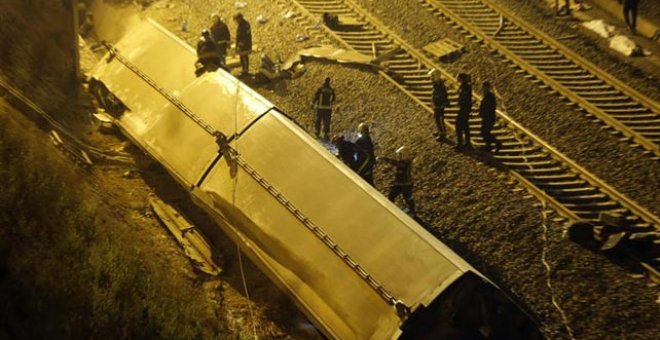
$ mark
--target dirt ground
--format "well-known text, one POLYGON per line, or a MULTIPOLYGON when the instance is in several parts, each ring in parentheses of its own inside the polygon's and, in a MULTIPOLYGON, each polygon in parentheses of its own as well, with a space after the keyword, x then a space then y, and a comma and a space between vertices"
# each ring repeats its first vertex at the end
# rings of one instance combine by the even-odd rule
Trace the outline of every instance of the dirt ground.
MULTIPOLYGON (((645 339, 654 338, 660 330, 651 317, 660 310, 655 302, 657 289, 646 287, 646 282, 600 255, 579 247, 562 238, 562 224, 542 215, 543 209, 534 200, 511 184, 508 175, 485 157, 455 153, 449 145, 435 143, 430 137, 433 130, 430 116, 413 102, 376 74, 359 68, 323 63, 309 62, 304 76, 296 80, 269 86, 254 85, 257 90, 304 126, 310 128, 313 115, 308 106, 313 92, 326 76, 332 77, 341 108, 333 117, 333 132, 354 132, 358 122, 365 121, 372 125, 378 155, 390 155, 399 145, 408 145, 416 156, 414 172, 416 183, 415 197, 424 226, 515 297, 537 317, 546 336, 553 339, 568 338, 566 327, 572 328, 576 338, 626 337, 645 339), (551 304, 553 296, 567 316, 566 324, 557 308, 551 304), (541 261, 542 256, 546 256, 551 272, 547 272, 541 261), (554 289, 548 289, 547 277, 554 289)), ((653 189, 658 180, 655 164, 639 156, 580 116, 569 111, 559 99, 550 97, 518 77, 497 59, 493 59, 448 26, 420 10, 415 3, 402 1, 384 2, 360 1, 417 47, 446 35, 469 46, 469 52, 456 63, 446 66, 452 72, 469 70, 477 80, 490 79, 506 97, 507 106, 520 113, 515 117, 554 144, 558 144, 580 162, 600 163, 599 175, 615 172, 611 177, 618 187, 643 202, 657 203, 658 199, 653 189), (557 126, 547 126, 548 114, 562 114, 566 121, 557 126), (538 104, 550 101, 551 111, 541 110, 538 104), (575 125, 587 126, 584 131, 572 131, 575 125), (619 166, 619 157, 633 160, 619 166), (488 65, 484 71, 473 65, 488 65), (602 159, 609 149, 613 156, 602 159)), ((315 41, 296 42, 296 34, 313 32, 313 25, 282 18, 281 13, 290 8, 278 6, 271 2, 249 2, 241 11, 252 24, 254 40, 259 49, 252 57, 252 72, 256 72, 259 53, 285 58, 297 49, 310 45, 315 41), (264 25, 256 22, 257 15, 265 15, 269 19, 264 25)), ((211 3, 199 0, 181 1, 156 1, 143 9, 142 15, 152 17, 189 43, 195 44, 200 30, 210 23, 210 13, 217 12, 228 19, 238 10, 233 2, 211 3), (187 32, 181 30, 184 19, 187 25, 187 32)), ((386 193, 392 170, 379 164, 376 170, 376 187, 386 193)), ((234 22, 228 20, 231 32, 235 32, 234 22)))
MULTIPOLYGON (((631 198, 657 214, 660 213, 660 196, 655 188, 660 187, 660 174, 658 163, 622 142, 581 113, 566 105, 564 100, 543 90, 508 66, 501 58, 493 56, 488 50, 466 38, 447 23, 436 18, 413 2, 393 2, 386 5, 382 2, 358 1, 368 9, 378 14, 383 22, 392 23, 388 25, 415 46, 421 47, 438 39, 446 37, 465 45, 468 50, 458 60, 443 65, 452 73, 467 72, 472 74, 474 84, 488 79, 504 99, 500 103, 514 119, 575 161, 631 198)), ((533 17, 530 8, 519 14, 531 22, 543 23, 543 29, 555 36, 578 34, 579 38, 572 47, 591 61, 608 66, 607 70, 618 69, 614 74, 652 98, 658 94, 658 79, 649 74, 649 78, 637 76, 640 70, 631 65, 621 63, 614 53, 589 45, 593 38, 582 31, 561 26, 556 28, 553 23, 557 22, 552 14, 538 13, 533 17)), ((518 5, 540 9, 533 5, 518 5)))

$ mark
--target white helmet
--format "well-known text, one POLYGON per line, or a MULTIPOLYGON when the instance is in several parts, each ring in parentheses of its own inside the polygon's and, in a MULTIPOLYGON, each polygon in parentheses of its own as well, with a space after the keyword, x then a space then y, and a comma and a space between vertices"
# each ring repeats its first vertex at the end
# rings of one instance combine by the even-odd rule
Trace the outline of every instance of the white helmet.
POLYGON ((431 78, 431 80, 436 81, 436 80, 440 80, 442 79, 440 71, 434 68, 428 72, 428 74, 431 78))
POLYGON ((369 132, 369 127, 366 123, 362 122, 358 125, 357 131, 358 129, 358 133, 363 134, 368 134, 369 132))
POLYGON ((401 146, 395 151, 398 159, 401 160, 409 159, 408 158, 408 150, 405 146, 401 146))

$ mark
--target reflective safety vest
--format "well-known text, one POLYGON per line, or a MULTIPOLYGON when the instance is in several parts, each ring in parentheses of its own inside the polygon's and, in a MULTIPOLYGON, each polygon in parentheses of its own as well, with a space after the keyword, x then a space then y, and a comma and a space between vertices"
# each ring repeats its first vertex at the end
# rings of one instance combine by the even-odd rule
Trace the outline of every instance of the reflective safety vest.
POLYGON ((214 42, 203 38, 198 42, 197 49, 197 55, 198 59, 202 59, 219 58, 220 56, 220 51, 218 45, 214 42))
POLYGON ((317 109, 331 109, 335 99, 335 94, 334 90, 330 87, 322 86, 317 91, 315 95, 314 102, 316 105, 317 109))

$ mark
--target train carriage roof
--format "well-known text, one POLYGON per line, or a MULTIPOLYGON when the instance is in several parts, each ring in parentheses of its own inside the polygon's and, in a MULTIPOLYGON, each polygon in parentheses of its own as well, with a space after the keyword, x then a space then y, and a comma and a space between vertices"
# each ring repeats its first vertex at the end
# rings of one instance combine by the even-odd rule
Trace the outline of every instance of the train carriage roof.
MULTIPOLYGON (((322 147, 297 125, 275 110, 271 110, 231 144, 249 165, 307 218, 322 230, 354 260, 395 297, 411 307, 429 304, 447 286, 470 268, 465 262, 322 147)), ((346 290, 346 283, 363 280, 346 264, 338 261, 339 257, 285 208, 283 204, 271 203, 273 195, 240 175, 234 182, 226 165, 221 161, 201 186, 203 191, 216 196, 216 203, 224 200, 225 204, 232 204, 242 217, 258 227, 258 233, 251 234, 270 241, 263 242, 253 239, 261 251, 276 259, 277 265, 272 266, 298 298, 308 304, 320 319, 335 331, 348 329, 362 337, 376 338, 396 336, 397 329, 387 328, 397 324, 396 310, 382 301, 373 302, 378 293, 365 284, 346 290), (322 275, 323 280, 309 280, 302 277, 322 275), (292 268, 297 278, 287 274, 292 268), (315 300, 314 296, 322 296, 325 300, 315 300), (285 251, 281 250, 281 244, 287 245, 285 251)), ((349 334, 340 332, 337 336, 345 339, 349 334)))
POLYGON ((112 93, 128 106, 129 110, 119 118, 119 126, 160 162, 172 169, 175 176, 187 186, 194 184, 217 155, 215 139, 208 130, 219 131, 229 136, 240 131, 271 108, 272 104, 259 95, 253 90, 224 71, 207 73, 195 79, 194 70, 195 54, 193 50, 155 22, 149 20, 137 24, 130 34, 121 38, 115 47, 122 58, 108 56, 98 64, 93 76, 104 83, 112 93), (189 109, 195 116, 208 125, 206 129, 196 123, 178 107, 179 103, 189 109), (140 73, 136 73, 131 67, 139 69, 140 73), (153 82, 158 88, 151 85, 147 81, 153 82))
POLYGON ((413 308, 421 304, 428 305, 447 285, 471 267, 324 149, 297 125, 273 108, 272 104, 228 74, 221 71, 195 78, 193 65, 195 57, 191 48, 152 21, 140 25, 115 46, 128 63, 139 68, 144 75, 136 74, 117 58, 102 61, 93 74, 131 109, 119 118, 119 125, 132 139, 157 159, 187 187, 199 183, 209 166, 213 166, 200 188, 215 197, 214 209, 234 210, 246 225, 253 225, 252 235, 261 237, 262 242, 254 238, 248 247, 254 247, 272 274, 288 287, 310 313, 334 334, 342 338, 358 335, 379 338, 396 335, 397 331, 391 320, 398 320, 395 309, 387 305, 356 273, 297 220, 263 188, 248 180, 233 181, 240 176, 227 171, 226 160, 216 163, 218 147, 208 129, 221 131, 227 135, 245 131, 231 143, 246 162, 324 232, 394 296, 413 308), (144 76, 153 81, 166 97, 145 81, 144 76), (206 124, 206 128, 190 119, 191 113, 206 124), (323 280, 309 275, 321 273, 323 280), (226 184, 238 185, 235 192, 226 184), (183 106, 191 112, 182 111, 183 106))

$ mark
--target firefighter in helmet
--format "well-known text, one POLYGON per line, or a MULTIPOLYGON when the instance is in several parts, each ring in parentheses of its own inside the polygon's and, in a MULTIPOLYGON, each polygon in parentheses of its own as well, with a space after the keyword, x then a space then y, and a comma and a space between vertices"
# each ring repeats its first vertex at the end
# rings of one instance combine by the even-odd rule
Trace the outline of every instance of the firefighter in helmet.
POLYGON ((408 149, 404 146, 402 146, 396 150, 396 157, 395 159, 384 157, 380 159, 393 166, 394 166, 395 170, 394 180, 388 194, 388 199, 393 202, 400 195, 402 195, 406 203, 408 211, 412 216, 416 216, 415 206, 412 195, 413 193, 413 186, 411 170, 412 170, 412 159, 408 154, 408 149))
POLYGON ((313 99, 312 105, 316 110, 315 129, 315 133, 318 138, 321 129, 321 125, 323 125, 324 138, 327 140, 329 135, 332 111, 335 100, 335 92, 331 85, 331 78, 325 78, 324 84, 317 90, 313 99))

